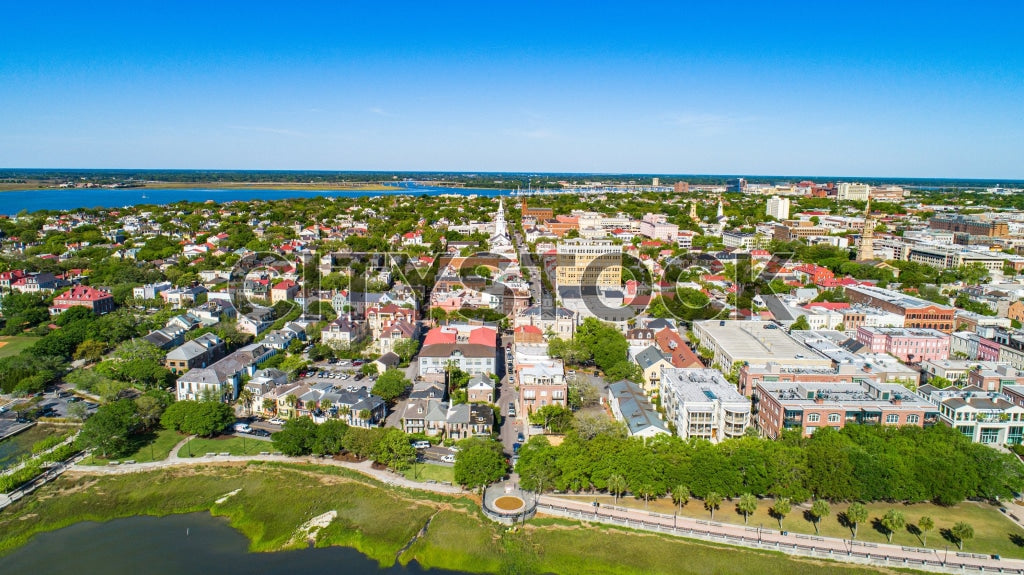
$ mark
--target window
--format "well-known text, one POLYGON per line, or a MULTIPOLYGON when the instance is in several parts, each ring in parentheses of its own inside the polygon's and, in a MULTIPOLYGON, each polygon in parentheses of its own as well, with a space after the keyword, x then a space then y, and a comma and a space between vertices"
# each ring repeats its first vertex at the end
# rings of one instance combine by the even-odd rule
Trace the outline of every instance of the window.
POLYGON ((907 420, 906 420, 908 424, 915 424, 919 423, 920 419, 920 416, 916 414, 911 414, 907 416, 907 420))
POLYGON ((840 420, 840 415, 835 413, 833 413, 828 415, 828 422, 833 423, 839 422, 840 420))
POLYGON ((819 422, 820 420, 820 414, 814 413, 810 413, 812 414, 808 414, 808 422, 819 422))
POLYGON ((807 426, 806 425, 805 430, 808 435, 813 435, 817 428, 816 426, 807 426))
POLYGON ((898 423, 899 419, 899 415, 897 414, 887 414, 886 417, 886 423, 898 423))

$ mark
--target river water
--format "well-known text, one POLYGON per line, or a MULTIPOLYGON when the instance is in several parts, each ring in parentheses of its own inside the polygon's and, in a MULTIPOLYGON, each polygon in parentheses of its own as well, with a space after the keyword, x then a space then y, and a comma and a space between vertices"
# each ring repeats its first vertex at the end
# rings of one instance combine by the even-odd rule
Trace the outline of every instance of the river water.
POLYGON ((85 522, 34 537, 30 542, 0 560, 0 571, 5 574, 64 575, 72 573, 114 575, 199 575, 209 573, 220 575, 278 575, 295 574, 314 575, 324 573, 351 575, 469 575, 452 571, 426 570, 413 563, 405 567, 380 568, 376 562, 347 547, 316 548, 270 553, 248 553, 248 539, 229 526, 226 519, 213 517, 205 512, 159 518, 144 516, 115 520, 104 523, 85 522))
POLYGON ((510 190, 411 186, 396 186, 393 191, 326 191, 267 189, 210 189, 198 188, 164 189, 137 188, 115 189, 98 188, 88 189, 40 189, 0 192, 0 214, 13 215, 22 211, 51 210, 71 210, 79 208, 116 207, 153 204, 160 205, 181 201, 202 202, 210 200, 220 203, 236 200, 278 200, 294 198, 331 197, 347 198, 385 195, 414 194, 440 195, 445 194, 493 196, 510 194, 510 190))

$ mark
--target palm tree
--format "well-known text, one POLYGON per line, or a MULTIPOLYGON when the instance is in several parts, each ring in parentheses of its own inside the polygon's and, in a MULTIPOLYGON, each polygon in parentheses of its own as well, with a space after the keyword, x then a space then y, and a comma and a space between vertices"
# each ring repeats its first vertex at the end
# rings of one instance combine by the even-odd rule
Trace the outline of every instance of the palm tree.
POLYGON ((277 404, 276 401, 270 398, 265 398, 262 403, 262 407, 265 413, 276 413, 277 404))
POLYGON ((831 511, 829 504, 825 500, 818 499, 813 502, 810 512, 814 519, 814 525, 816 534, 818 534, 819 526, 821 519, 826 516, 830 515, 831 511))
POLYGON ((369 426, 369 422, 372 417, 371 411, 367 409, 359 410, 358 416, 362 421, 366 422, 367 427, 369 426))
POLYGON ((671 495, 673 502, 677 507, 677 511, 679 509, 687 503, 690 497, 690 491, 686 486, 679 484, 672 488, 671 495))
POLYGON ((627 485, 625 479, 621 474, 611 474, 607 480, 607 488, 609 492, 613 494, 613 502, 617 503, 617 497, 626 491, 627 485))
POLYGON ((905 525, 905 518, 902 513, 894 509, 889 509, 882 518, 880 522, 881 524, 886 530, 887 539, 891 544, 892 537, 897 530, 902 529, 905 525))
POLYGON ((771 509, 772 513, 775 515, 779 522, 780 530, 782 529, 782 522, 785 517, 791 510, 791 503, 789 498, 785 497, 780 497, 775 502, 771 509))
POLYGON ((922 516, 919 520, 917 525, 919 529, 922 536, 922 545, 927 547, 927 533, 933 529, 934 529, 934 523, 932 519, 928 516, 922 516))
POLYGON ((753 514, 756 510, 758 505, 757 498, 752 494, 748 492, 741 495, 737 507, 744 515, 744 523, 747 524, 749 515, 753 514))
POLYGON ((321 408, 324 412, 328 412, 331 408, 333 404, 332 403, 329 399, 325 399, 320 402, 320 406, 321 408))
POLYGON ((339 416, 347 422, 349 422, 349 416, 351 412, 351 408, 347 405, 341 405, 338 410, 339 416))
POLYGON ((858 502, 853 502, 848 508, 846 512, 846 518, 848 522, 852 524, 852 538, 856 539, 859 524, 867 520, 868 518, 868 512, 865 506, 858 502))
POLYGON ((964 542, 974 537, 974 530, 972 526, 965 522, 961 521, 956 523, 950 531, 950 533, 956 540, 959 549, 962 551, 964 542))
MULTIPOLYGON (((298 397, 293 394, 289 394, 285 399, 285 403, 289 408, 293 409, 297 406, 298 402, 298 397)), ((290 414, 293 416, 296 414, 292 413, 290 414)))
POLYGON ((713 520, 715 509, 719 507, 722 502, 723 498, 721 495, 716 492, 708 492, 704 498, 704 505, 706 509, 710 511, 711 520, 713 520))
POLYGON ((242 387, 239 393, 237 402, 244 407, 247 414, 251 416, 251 409, 254 395, 250 389, 246 387, 242 387))

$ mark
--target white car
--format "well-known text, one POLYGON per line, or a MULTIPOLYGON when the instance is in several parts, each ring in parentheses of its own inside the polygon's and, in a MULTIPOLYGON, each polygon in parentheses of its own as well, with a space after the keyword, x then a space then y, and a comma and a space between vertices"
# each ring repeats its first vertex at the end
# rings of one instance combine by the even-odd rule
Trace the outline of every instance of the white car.
POLYGON ((453 454, 448 454, 441 457, 441 461, 447 463, 454 463, 455 461, 455 455, 453 454))
POLYGON ((430 442, 422 440, 412 442, 412 447, 415 449, 426 449, 430 447, 430 442))
POLYGON ((276 425, 284 425, 285 421, 279 418, 273 418, 269 420, 268 419, 268 423, 276 425))
POLYGON ((244 433, 252 433, 252 428, 248 424, 244 423, 236 423, 233 427, 235 432, 244 433))

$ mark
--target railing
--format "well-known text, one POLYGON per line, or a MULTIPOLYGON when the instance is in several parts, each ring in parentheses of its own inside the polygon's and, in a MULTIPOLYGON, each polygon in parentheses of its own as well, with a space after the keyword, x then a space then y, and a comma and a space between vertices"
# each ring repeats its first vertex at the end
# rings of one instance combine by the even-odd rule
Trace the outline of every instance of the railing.
MULTIPOLYGON (((746 532, 757 532, 758 536, 729 534, 699 527, 680 527, 659 522, 612 515, 610 511, 629 512, 634 510, 609 505, 596 508, 591 512, 548 503, 539 503, 536 508, 540 511, 582 520, 596 521, 652 531, 750 547, 775 550, 790 554, 827 558, 887 566, 920 566, 932 571, 984 573, 994 572, 1024 575, 1024 569, 1005 566, 995 567, 952 561, 947 557, 940 561, 935 550, 916 548, 903 548, 907 551, 935 555, 936 559, 895 557, 885 554, 878 544, 847 540, 843 541, 849 547, 845 550, 814 545, 815 541, 826 541, 823 537, 793 534, 794 539, 808 540, 809 544, 791 543, 787 541, 765 540, 760 535, 768 530, 747 527, 746 532), (854 545, 876 551, 856 551, 854 545)), ((989 555, 965 553, 956 553, 957 558, 992 559, 989 555)), ((720 527, 724 524, 696 519, 699 526, 720 527)), ((648 512, 651 518, 674 519, 674 516, 648 512)))

